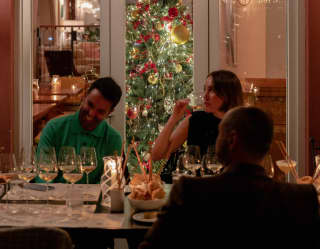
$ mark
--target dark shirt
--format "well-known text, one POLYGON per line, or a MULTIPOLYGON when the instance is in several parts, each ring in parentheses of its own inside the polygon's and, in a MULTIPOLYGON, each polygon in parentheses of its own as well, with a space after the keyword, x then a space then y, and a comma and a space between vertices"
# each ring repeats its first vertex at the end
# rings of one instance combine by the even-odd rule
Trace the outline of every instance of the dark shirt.
POLYGON ((200 145, 201 155, 205 154, 209 145, 215 145, 218 134, 218 127, 221 120, 213 115, 213 114, 202 111, 197 111, 192 113, 192 115, 189 120, 189 125, 187 143, 189 145, 200 145))
MULTIPOLYGON (((187 145, 199 145, 200 147, 201 157, 205 154, 209 145, 215 145, 218 134, 218 127, 221 120, 210 113, 203 111, 197 111, 192 113, 192 115, 189 120, 189 124, 187 141, 187 145)), ((162 172, 161 173, 161 178, 164 182, 168 183, 172 183, 172 172, 176 169, 179 157, 185 152, 181 147, 177 151, 171 154, 169 159, 162 172)), ((196 175, 200 175, 200 170, 198 170, 196 175)))
POLYGON ((147 234, 144 241, 140 245, 140 249, 151 248, 282 248, 288 248, 300 245, 308 245, 301 248, 317 248, 308 246, 319 243, 316 234, 318 230, 319 221, 317 193, 313 185, 302 185, 276 182, 267 176, 263 168, 257 165, 240 164, 225 169, 223 173, 217 176, 203 178, 191 177, 181 177, 177 184, 174 184, 167 204, 163 208, 159 215, 157 220, 147 234))

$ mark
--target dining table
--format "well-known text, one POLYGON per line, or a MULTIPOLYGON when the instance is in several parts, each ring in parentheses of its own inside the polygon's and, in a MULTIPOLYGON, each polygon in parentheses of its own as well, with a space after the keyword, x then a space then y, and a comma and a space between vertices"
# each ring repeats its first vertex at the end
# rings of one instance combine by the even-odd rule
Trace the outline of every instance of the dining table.
POLYGON ((33 98, 33 103, 36 104, 49 104, 53 103, 58 104, 63 103, 68 97, 67 93, 66 95, 38 95, 33 98))
MULTIPOLYGON (((9 190, 3 194, 0 203, 0 227, 35 226, 44 227, 58 227, 67 231, 70 235, 75 245, 82 245, 88 243, 88 238, 94 239, 96 243, 103 245, 109 241, 113 242, 117 238, 127 239, 129 247, 135 247, 140 243, 148 229, 152 226, 152 222, 137 221, 132 218, 134 214, 142 211, 136 210, 130 206, 128 199, 128 194, 131 190, 128 186, 124 189, 128 189, 123 194, 123 201, 124 207, 122 212, 111 212, 110 207, 101 206, 101 193, 100 184, 74 184, 71 190, 71 184, 64 184, 60 183, 48 184, 48 190, 46 184, 30 183, 26 183, 20 184, 19 181, 15 184, 10 184, 9 190)), ((166 192, 170 191, 170 185, 166 185, 166 192)))
POLYGON ((37 104, 33 104, 33 120, 34 122, 43 118, 44 117, 56 107, 56 103, 35 103, 37 104))

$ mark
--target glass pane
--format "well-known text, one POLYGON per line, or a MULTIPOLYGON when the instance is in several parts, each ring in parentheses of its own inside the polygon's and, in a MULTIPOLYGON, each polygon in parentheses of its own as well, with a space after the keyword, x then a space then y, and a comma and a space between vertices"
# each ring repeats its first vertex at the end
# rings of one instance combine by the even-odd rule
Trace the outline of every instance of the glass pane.
POLYGON ((285 143, 286 139, 286 39, 287 35, 286 30, 286 0, 220 0, 219 4, 220 18, 220 59, 221 67, 231 70, 237 74, 241 80, 247 104, 260 107, 269 113, 273 118, 275 126, 275 134, 274 139, 281 140, 285 143))
POLYGON ((193 1, 169 0, 149 0, 138 1, 126 0, 126 37, 126 130, 127 142, 130 143, 133 139, 139 142, 139 150, 142 160, 146 160, 150 145, 156 138, 170 116, 174 104, 177 99, 186 98, 193 91, 193 28, 192 7, 193 1))

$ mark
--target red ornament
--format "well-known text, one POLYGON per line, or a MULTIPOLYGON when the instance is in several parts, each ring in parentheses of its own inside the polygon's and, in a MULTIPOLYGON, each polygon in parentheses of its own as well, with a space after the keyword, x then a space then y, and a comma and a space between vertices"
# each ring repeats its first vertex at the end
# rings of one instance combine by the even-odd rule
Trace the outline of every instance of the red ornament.
POLYGON ((147 42, 151 37, 151 35, 147 35, 143 37, 144 41, 147 42))
POLYGON ((175 7, 173 7, 169 9, 168 12, 169 17, 174 18, 178 16, 178 9, 175 7))
POLYGON ((148 11, 150 7, 150 5, 148 3, 144 8, 145 11, 148 11))
POLYGON ((155 34, 154 37, 154 39, 156 42, 160 40, 160 35, 159 34, 155 34))
POLYGON ((138 8, 142 8, 143 4, 144 3, 138 2, 136 4, 137 9, 138 8))
POLYGON ((127 113, 128 118, 132 120, 136 118, 137 118, 138 114, 138 110, 137 107, 132 107, 134 108, 128 108, 127 113))

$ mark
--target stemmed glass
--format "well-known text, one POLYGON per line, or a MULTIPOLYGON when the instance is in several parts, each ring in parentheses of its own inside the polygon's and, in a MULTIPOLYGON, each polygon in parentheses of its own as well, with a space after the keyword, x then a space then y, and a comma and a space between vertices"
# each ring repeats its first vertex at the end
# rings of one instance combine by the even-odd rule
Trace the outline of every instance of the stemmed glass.
POLYGON ((71 183, 71 195, 73 192, 73 184, 78 181, 82 178, 82 174, 80 170, 80 168, 75 150, 75 148, 70 146, 63 146, 65 147, 61 147, 59 155, 59 161, 58 159, 59 168, 63 173, 63 177, 66 181, 71 183))
POLYGON ((220 170, 222 168, 222 164, 218 161, 215 151, 215 146, 213 145, 209 145, 211 146, 208 146, 207 152, 204 157, 204 160, 206 168, 210 170, 213 174, 217 174, 220 170))
POLYGON ((8 194, 9 187, 12 183, 12 179, 13 180, 17 178, 17 167, 15 155, 12 153, 0 153, 0 175, 3 180, 6 181, 6 190, 7 188, 6 197, 6 204, 5 208, 8 210, 9 210, 8 199, 9 192, 8 194))
POLYGON ((193 175, 196 176, 196 171, 201 168, 201 160, 200 147, 197 145, 188 145, 186 152, 185 163, 185 168, 192 171, 193 175))
POLYGON ((80 152, 80 157, 81 163, 80 168, 81 166, 81 171, 86 173, 86 183, 89 184, 89 173, 96 169, 97 163, 97 161, 96 152, 94 147, 81 147, 80 152))
MULTIPOLYGON (((86 173, 86 183, 89 184, 89 173, 93 171, 97 166, 97 161, 96 152, 94 147, 84 147, 84 146, 80 148, 80 168, 82 173, 86 173)), ((89 199, 90 195, 90 191, 88 189, 87 192, 83 193, 84 194, 84 198, 89 199)))
POLYGON ((39 157, 39 166, 38 170, 39 174, 39 177, 46 182, 47 192, 47 197, 48 195, 47 202, 47 209, 50 210, 49 205, 49 188, 48 183, 57 177, 58 173, 57 162, 55 148, 53 147, 42 147, 40 148, 39 157))
MULTIPOLYGON (((19 170, 18 175, 19 179, 20 179, 28 183, 36 177, 37 173, 36 156, 35 157, 36 150, 35 146, 32 146, 31 151, 26 151, 22 148, 19 160, 19 170)), ((39 213, 35 210, 29 209, 28 204, 28 196, 26 196, 26 201, 27 211, 32 211, 33 215, 39 213)))
POLYGON ((191 101, 190 105, 192 106, 194 112, 195 111, 199 111, 203 110, 203 93, 194 93, 192 98, 191 101))

